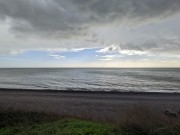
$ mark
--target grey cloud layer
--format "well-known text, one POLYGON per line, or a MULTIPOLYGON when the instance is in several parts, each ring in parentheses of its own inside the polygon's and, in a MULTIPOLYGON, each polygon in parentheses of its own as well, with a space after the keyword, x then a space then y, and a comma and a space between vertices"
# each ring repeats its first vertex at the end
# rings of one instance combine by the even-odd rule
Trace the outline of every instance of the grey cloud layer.
POLYGON ((122 50, 128 50, 141 51, 145 51, 158 48, 158 46, 156 42, 152 41, 148 40, 150 41, 146 41, 141 44, 139 44, 127 43, 123 45, 124 44, 120 44, 119 46, 121 49, 122 50))
POLYGON ((0 0, 0 20, 10 20, 10 28, 16 35, 25 36, 29 36, 33 35, 38 36, 45 38, 60 39, 68 39, 78 37, 83 37, 93 31, 96 27, 100 26, 113 24, 116 25, 139 25, 154 22, 158 22, 168 18, 174 15, 180 11, 180 1, 178 0, 129 0, 67 0, 0 0))
POLYGON ((155 0, 108 0, 85 0, 87 1, 81 0, 72 0, 72 1, 78 9, 80 11, 81 11, 90 17, 92 21, 100 22, 105 23, 109 22, 111 23, 114 21, 119 21, 116 23, 121 23, 124 21, 126 22, 124 23, 128 23, 132 24, 133 23, 129 21, 134 21, 137 23, 142 23, 152 21, 152 19, 159 20, 166 18, 178 11, 179 11, 179 7, 180 3, 178 0, 171 0, 173 1, 163 0, 159 1, 155 0), (121 21, 123 21, 122 22, 118 22, 121 21))
MULTIPOLYGON (((77 16, 75 11, 69 5, 68 10, 66 10, 61 6, 54 1, 48 0, 37 0, 39 1, 33 0, 1 0, 0 3, 0 14, 1 18, 8 19, 10 20, 11 26, 11 30, 20 34, 33 34, 50 37, 51 38, 69 38, 69 36, 75 36, 76 33, 82 34, 84 33, 84 29, 86 29, 85 23, 87 19, 81 16, 77 16)), ((63 1, 59 1, 63 4, 65 2, 63 1)))

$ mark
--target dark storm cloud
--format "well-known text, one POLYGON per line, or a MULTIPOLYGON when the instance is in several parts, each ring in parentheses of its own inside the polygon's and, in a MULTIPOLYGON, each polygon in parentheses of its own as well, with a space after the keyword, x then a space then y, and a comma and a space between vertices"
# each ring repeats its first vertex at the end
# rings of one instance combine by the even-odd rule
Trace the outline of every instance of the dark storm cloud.
POLYGON ((180 0, 117 0, 0 0, 0 19, 5 21, 5 19, 10 21, 10 28, 15 34, 19 35, 28 36, 32 35, 39 36, 46 38, 64 39, 78 37, 82 37, 88 34, 92 30, 98 26, 111 25, 131 25, 135 26, 148 23, 161 21, 170 17, 174 15, 180 11, 180 0))
MULTIPOLYGON (((16 32, 26 34, 39 34, 48 36, 54 38, 68 38, 72 36, 77 36, 74 34, 85 34, 84 28, 85 29, 87 29, 86 22, 86 18, 77 15, 75 11, 70 7, 65 4, 66 8, 68 7, 68 10, 64 8, 55 2, 50 0, 37 0, 39 1, 33 0, 1 0, 0 3, 0 14, 1 18, 3 18, 10 19, 11 23, 11 29, 16 32)), ((62 1, 63 5, 64 1, 62 1)))
POLYGON ((125 23, 129 23, 131 24, 138 23, 142 23, 150 21, 152 21, 152 19, 156 19, 158 20, 163 19, 170 16, 179 10, 180 1, 178 0, 171 0, 173 1, 165 0, 85 0, 87 1, 81 0, 71 0, 79 10, 83 12, 91 18, 92 18, 92 21, 96 21, 104 23, 110 22, 117 21, 117 23, 122 23, 118 21, 125 21, 125 23), (131 20, 136 22, 127 22, 131 20))

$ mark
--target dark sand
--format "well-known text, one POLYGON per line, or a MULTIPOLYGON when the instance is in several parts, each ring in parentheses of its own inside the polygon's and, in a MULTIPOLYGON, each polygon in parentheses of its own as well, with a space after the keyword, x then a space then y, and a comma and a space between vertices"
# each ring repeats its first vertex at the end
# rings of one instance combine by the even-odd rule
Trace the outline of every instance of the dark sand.
POLYGON ((111 120, 115 120, 121 117, 125 114, 127 110, 137 105, 144 106, 148 106, 152 107, 157 110, 161 113, 163 109, 170 109, 174 111, 180 110, 180 93, 146 93, 136 92, 138 93, 132 92, 127 93, 115 92, 83 92, 77 91, 79 92, 67 91, 69 92, 61 91, 63 92, 58 91, 54 91, 46 90, 48 91, 26 90, 12 90, 0 89, 0 108, 8 108, 10 107, 19 110, 35 111, 39 111, 55 113, 66 116, 70 116, 95 120, 104 120, 108 119, 111 120))

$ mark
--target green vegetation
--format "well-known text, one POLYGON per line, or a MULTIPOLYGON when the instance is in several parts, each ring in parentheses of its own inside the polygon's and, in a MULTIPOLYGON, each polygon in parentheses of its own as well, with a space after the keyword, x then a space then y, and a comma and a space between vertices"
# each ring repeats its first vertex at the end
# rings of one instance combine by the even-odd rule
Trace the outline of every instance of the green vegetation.
POLYGON ((92 122, 85 120, 80 120, 72 118, 67 118, 60 116, 52 114, 43 113, 35 112, 30 112, 10 110, 3 111, 5 110, 0 109, 0 135, 180 135, 180 121, 178 117, 168 117, 163 114, 159 115, 155 110, 145 107, 140 107, 136 106, 128 111, 126 116, 121 118, 115 122, 111 123, 111 124, 99 122, 92 122))
POLYGON ((114 135, 118 134, 118 130, 117 132, 116 129, 113 125, 87 121, 79 120, 71 118, 65 118, 52 114, 39 113, 33 112, 13 111, 8 111, 2 112, 1 110, 0 115, 0 135, 102 135, 106 135, 106 134, 110 135, 114 135))
POLYGON ((59 120, 55 122, 52 122, 40 124, 36 124, 29 126, 28 126, 8 127, 0 129, 0 135, 102 135, 108 134, 109 135, 113 135, 117 134, 115 127, 109 125, 96 123, 83 121, 74 119, 62 119, 64 120, 59 120))

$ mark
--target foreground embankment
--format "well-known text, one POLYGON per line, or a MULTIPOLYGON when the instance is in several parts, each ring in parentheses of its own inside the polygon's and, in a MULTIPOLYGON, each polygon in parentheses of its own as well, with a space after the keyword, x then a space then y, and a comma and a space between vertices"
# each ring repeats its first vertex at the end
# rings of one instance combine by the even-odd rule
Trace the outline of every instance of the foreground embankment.
POLYGON ((26 90, 0 89, 0 104, 1 108, 11 108, 19 110, 42 112, 55 113, 61 115, 71 116, 79 118, 83 118, 87 119, 104 121, 109 120, 115 121, 126 114, 126 111, 136 106, 147 106, 152 108, 158 113, 163 113, 163 109, 168 109, 177 112, 180 108, 180 94, 176 93, 148 93, 136 92, 138 93, 132 92, 125 93, 115 92, 90 92, 76 91, 78 92, 72 91, 57 91, 45 90, 47 91, 39 90, 26 90))
POLYGON ((119 135, 138 135, 142 134, 153 135, 178 135, 180 132, 180 117, 178 114, 180 107, 180 94, 174 93, 128 93, 108 92, 110 93, 102 92, 85 92, 79 91, 75 92, 71 91, 54 91, 16 90, 7 90, 0 89, 0 135, 17 134, 37 134, 41 135, 46 134, 68 134, 66 135, 75 134, 97 134, 102 135, 106 134, 119 135), (177 114, 177 116, 162 112, 164 109, 173 111, 177 114))

